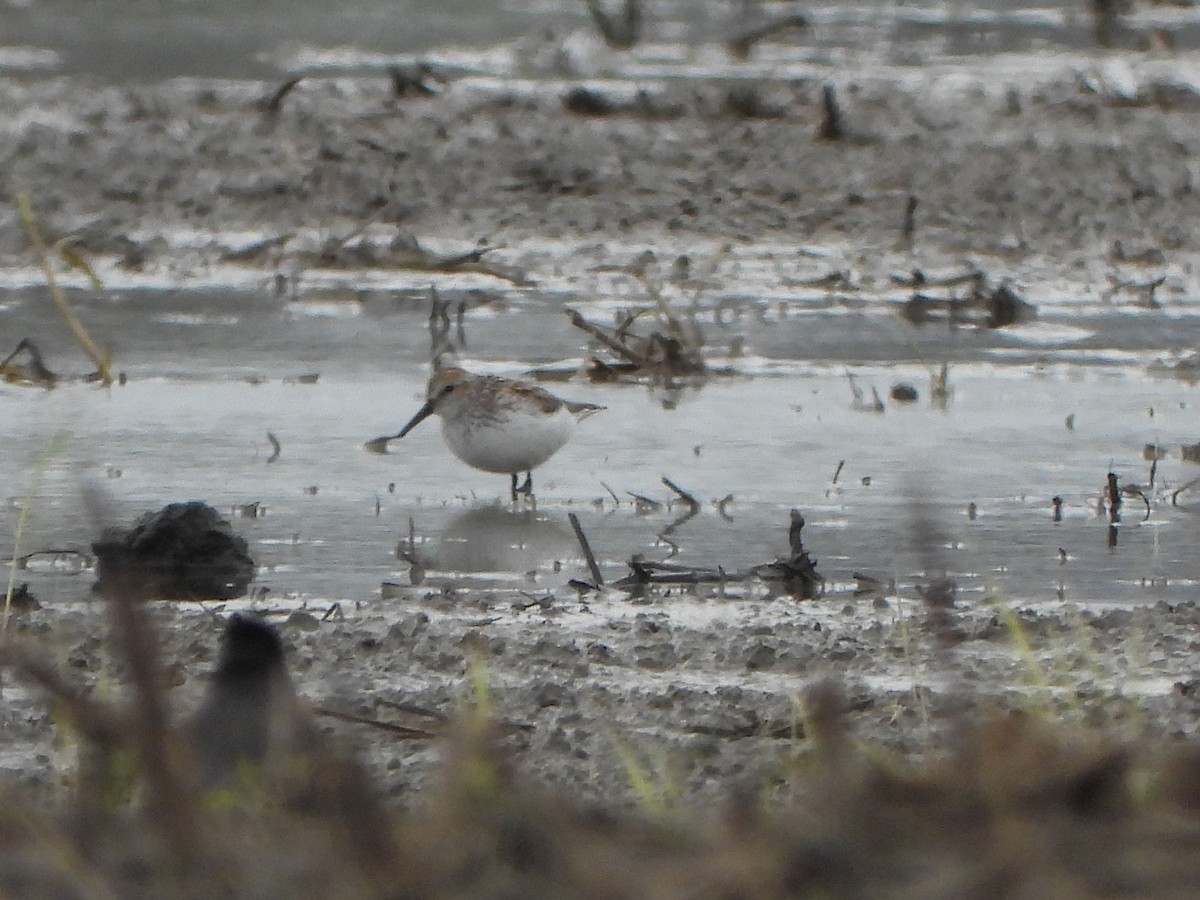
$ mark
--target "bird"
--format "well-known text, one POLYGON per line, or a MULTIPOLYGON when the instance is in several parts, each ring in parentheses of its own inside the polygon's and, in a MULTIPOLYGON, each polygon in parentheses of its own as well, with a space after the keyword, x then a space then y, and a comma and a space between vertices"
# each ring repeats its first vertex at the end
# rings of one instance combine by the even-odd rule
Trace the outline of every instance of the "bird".
MULTIPOLYGON (((347 852, 375 884, 394 884, 400 875, 396 861, 402 859, 395 842, 394 819, 364 767, 317 727, 315 713, 330 714, 310 707, 299 697, 287 668, 283 643, 277 630, 258 616, 234 613, 224 629, 219 659, 202 704, 188 726, 198 788, 222 802, 246 802, 258 810, 266 798, 277 798, 293 816, 299 811, 327 828, 326 834, 345 834, 347 852)), ((403 729, 410 735, 433 736, 425 732, 403 729)))
POLYGON ((443 438, 454 455, 472 467, 488 472, 511 475, 511 498, 515 503, 519 494, 532 497, 532 470, 545 462, 567 443, 579 421, 605 408, 596 404, 564 400, 536 385, 518 379, 470 373, 453 365, 435 369, 428 383, 426 402, 398 433, 368 442, 367 447, 378 452, 385 450, 387 443, 404 437, 425 419, 434 414, 440 415, 443 438), (518 486, 520 473, 525 473, 524 483, 518 486))
POLYGON ((205 698, 191 725, 200 785, 207 789, 234 783, 247 766, 269 765, 283 755, 314 747, 318 738, 315 724, 297 696, 285 664, 283 644, 276 630, 258 617, 234 613, 230 618, 223 634, 221 652, 205 698))

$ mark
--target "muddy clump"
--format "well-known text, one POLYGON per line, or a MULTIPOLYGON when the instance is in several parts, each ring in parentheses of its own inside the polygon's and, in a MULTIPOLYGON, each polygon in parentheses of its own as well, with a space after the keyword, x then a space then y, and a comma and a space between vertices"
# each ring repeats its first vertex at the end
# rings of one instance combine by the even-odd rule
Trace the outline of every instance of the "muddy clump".
POLYGON ((92 547, 98 558, 96 591, 104 595, 117 589, 138 598, 193 601, 230 599, 243 595, 255 573, 255 564, 248 551, 248 545, 214 509, 201 501, 168 504, 159 511, 144 514, 130 529, 110 528, 92 547))

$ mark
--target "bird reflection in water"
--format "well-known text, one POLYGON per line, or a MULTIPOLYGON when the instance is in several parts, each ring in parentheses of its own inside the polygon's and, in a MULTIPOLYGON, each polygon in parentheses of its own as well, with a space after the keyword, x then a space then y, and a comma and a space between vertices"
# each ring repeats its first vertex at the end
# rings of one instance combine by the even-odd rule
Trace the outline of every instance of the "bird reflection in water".
POLYGON ((578 550, 573 534, 566 522, 556 517, 530 509, 516 510, 499 506, 486 506, 469 509, 454 517, 441 534, 431 554, 425 549, 421 565, 443 571, 470 573, 524 573, 546 567, 557 561, 576 555, 578 550))

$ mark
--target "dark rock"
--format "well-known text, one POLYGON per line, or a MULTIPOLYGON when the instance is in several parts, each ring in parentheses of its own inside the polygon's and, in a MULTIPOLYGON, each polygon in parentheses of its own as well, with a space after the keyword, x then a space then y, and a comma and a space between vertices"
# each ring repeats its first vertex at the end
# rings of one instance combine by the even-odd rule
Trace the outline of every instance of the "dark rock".
POLYGON ((201 600, 231 599, 243 595, 255 573, 255 564, 249 555, 247 544, 213 508, 200 501, 170 504, 158 511, 145 514, 128 530, 110 528, 92 547, 98 559, 96 591, 103 593, 118 590, 140 599, 201 600))

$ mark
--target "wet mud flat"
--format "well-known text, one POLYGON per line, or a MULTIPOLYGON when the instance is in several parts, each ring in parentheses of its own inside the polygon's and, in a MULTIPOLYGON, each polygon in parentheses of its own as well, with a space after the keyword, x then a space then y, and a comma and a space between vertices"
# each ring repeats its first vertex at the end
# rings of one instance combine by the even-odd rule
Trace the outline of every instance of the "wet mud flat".
MULTIPOLYGON (((1195 883, 1194 659, 1200 628, 1185 552, 1170 550, 1171 576, 1133 576, 1126 603, 1066 605, 1049 585, 1010 597, 921 595, 936 573, 901 566, 900 584, 855 593, 849 550, 817 550, 832 581, 826 596, 804 602, 759 585, 578 591, 567 580, 587 574, 571 541, 551 551, 566 573, 519 587, 437 571, 426 581, 384 554, 322 558, 321 565, 365 568, 342 584, 207 608, 151 603, 170 705, 180 718, 201 702, 227 612, 258 608, 278 623, 299 694, 323 708, 366 719, 435 725, 474 703, 481 671, 506 762, 476 736, 402 741, 369 725, 321 720, 358 753, 394 821, 397 846, 377 855, 336 806, 284 801, 234 811, 196 851, 226 859, 230 869, 171 869, 153 839, 162 821, 89 811, 138 837, 131 851, 72 837, 87 865, 47 865, 46 845, 33 841, 10 869, 14 893, 44 876, 81 893, 93 876, 129 897, 172 879, 199 896, 218 879, 247 893, 334 896, 329 881, 311 879, 318 861, 342 877, 345 896, 599 896, 658 896, 1100 896, 1191 896, 1195 883), (252 830, 261 840, 273 886, 254 885, 255 861, 235 839, 252 830), (719 810, 706 825, 679 820, 700 805, 719 810), (148 888, 123 863, 140 857, 148 888)), ((1130 349, 1116 342, 1093 351, 1139 389, 1122 398, 1126 431, 1105 450, 1132 476, 1148 426, 1128 425, 1153 354, 1182 354, 1193 303, 1195 97, 1162 60, 1115 56, 1035 73, 861 73, 838 84, 847 134, 820 140, 824 76, 673 79, 589 86, 585 103, 576 80, 530 85, 464 77, 433 98, 396 98, 386 78, 309 79, 267 108, 279 84, 181 82, 125 89, 54 80, 0 84, 7 189, 29 193, 52 236, 73 233, 107 280, 156 290, 205 280, 256 286, 265 305, 301 301, 317 286, 412 276, 412 238, 454 251, 494 243, 471 299, 520 296, 515 315, 577 297, 591 266, 628 264, 644 246, 666 259, 732 244, 761 268, 803 264, 806 274, 887 283, 891 272, 971 263, 1020 281, 1027 297, 1083 302, 1089 314, 1139 324, 1161 315, 1181 324, 1130 349)), ((43 607, 14 617, 12 630, 94 693, 128 678, 131 662, 113 647, 106 608, 59 572, 31 581, 43 607)), ((76 748, 55 742, 59 724, 41 691, 6 685, 4 728, 12 748, 4 767, 23 792, 62 802, 76 748)), ((766 562, 784 550, 789 505, 759 484, 747 500, 759 545, 745 548, 736 528, 707 535, 706 557, 766 562)), ((65 487, 34 529, 38 550, 88 538, 65 487)), ((427 360, 421 306, 396 375, 379 392, 411 401, 427 360)), ((401 483, 402 498, 372 546, 397 545, 413 512, 428 528, 452 527, 446 510, 421 508, 401 483)), ((605 497, 593 481, 565 473, 546 490, 544 509, 558 513, 605 497)), ((183 393, 199 376, 158 346, 133 373, 183 393)), ((0 231, 10 282, 31 283, 25 230, 5 206, 0 231)), ((250 363, 279 380, 299 370, 283 360, 294 328, 250 363)), ((583 516, 610 576, 630 548, 583 516)), ((196 468, 185 487, 215 493, 241 471, 196 468)), ((1172 380, 1173 440, 1186 441, 1188 388, 1172 380)), ((884 384, 897 361, 921 372, 930 355, 862 359, 884 384)), ((1192 513, 1154 494, 1155 512, 1186 537, 1192 513)), ((473 505, 448 486, 462 471, 429 469, 441 503, 473 505)), ((4 490, 16 498, 37 467, 37 431, 21 445, 26 475, 4 490)), ((575 358, 586 345, 563 328, 545 357, 575 358)), ((767 279, 770 288, 838 305, 824 289, 767 279)), ((86 448, 48 476, 60 485, 77 480, 86 448)), ((259 581, 281 583, 289 568, 281 550, 259 581)), ((28 409, 27 387, 2 395, 7 413, 28 409)), ((1007 498, 1014 524, 1043 499, 1007 498)), ((339 437, 354 446, 374 430, 338 423, 339 437)), ((350 496, 387 495, 377 472, 350 496)), ((133 488, 138 504, 165 490, 165 479, 133 488)), ((963 346, 945 332, 963 362, 996 347, 963 346)), ((122 420, 120 401, 85 427, 122 420)), ((1149 528, 1131 542, 1158 560, 1149 528)), ((287 483, 327 470, 340 449, 287 483)), ((286 517, 285 488, 262 482, 286 517)), ((328 365, 350 383, 349 353, 328 365)), ((13 534, 19 503, 8 503, 3 522, 13 534)), ((313 391, 327 413, 345 400, 313 391)), ((1074 514, 1098 498, 1080 486, 1074 514)), ((1175 450, 1172 488, 1187 480, 1175 450)), ((134 349, 143 333, 132 324, 123 342, 134 349)), ((226 377, 236 366, 210 348, 226 377)), ((615 454, 622 434, 597 440, 615 454)), ((281 536, 259 534, 258 553, 281 536)), ((446 273, 417 267, 422 282, 446 273)))
MULTIPOLYGON (((1054 60, 1032 55, 920 67, 802 68, 771 77, 653 75, 605 79, 460 77, 426 94, 396 96, 386 75, 341 78, 309 76, 285 92, 274 84, 183 80, 144 86, 95 86, 63 78, 0 84, 6 143, 5 186, 33 197, 52 234, 74 233, 84 251, 115 257, 125 271, 202 276, 204 267, 221 261, 279 268, 403 266, 403 257, 386 249, 398 237, 513 246, 546 238, 642 244, 684 252, 695 243, 845 244, 851 257, 923 264, 986 256, 996 269, 1040 263, 1059 276, 1104 282, 1104 266, 1183 264, 1196 245, 1192 234, 1196 89, 1170 58, 1083 55, 1054 60), (836 140, 822 139, 828 87, 841 110, 836 140)), ((14 209, 5 208, 0 249, 10 261, 27 259, 14 209)))

